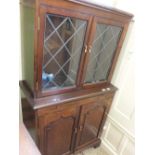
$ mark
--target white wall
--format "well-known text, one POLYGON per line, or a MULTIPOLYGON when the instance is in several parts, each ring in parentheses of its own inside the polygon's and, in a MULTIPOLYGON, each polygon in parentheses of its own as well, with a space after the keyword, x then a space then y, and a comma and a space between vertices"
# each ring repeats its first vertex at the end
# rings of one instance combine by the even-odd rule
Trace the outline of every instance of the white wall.
POLYGON ((97 4, 107 6, 115 6, 115 4, 116 0, 84 0, 86 1, 94 3, 92 4, 97 4))
MULTIPOLYGON (((114 74, 112 81, 112 82, 118 89, 113 102, 112 107, 108 116, 102 137, 102 147, 111 155, 134 155, 135 145, 134 147, 135 142, 134 129, 134 28, 134 22, 132 22, 129 27, 129 29, 120 55, 118 61, 114 74)), ((112 5, 110 6, 113 6, 119 9, 130 12, 134 14, 134 9, 132 4, 131 1, 127 0, 114 0, 112 5)))
POLYGON ((134 132, 134 51, 133 47, 134 31, 134 23, 131 23, 125 42, 120 55, 112 81, 112 82, 118 89, 117 93, 116 94, 109 114, 106 123, 102 137, 103 147, 110 153, 108 154, 125 155, 134 155, 134 143, 135 139, 134 132))

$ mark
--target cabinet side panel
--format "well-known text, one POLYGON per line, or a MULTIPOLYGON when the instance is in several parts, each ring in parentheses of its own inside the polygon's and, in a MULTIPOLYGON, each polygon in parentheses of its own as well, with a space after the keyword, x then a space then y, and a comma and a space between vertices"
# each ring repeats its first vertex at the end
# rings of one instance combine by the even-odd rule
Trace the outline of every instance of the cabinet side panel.
POLYGON ((25 79, 27 83, 32 90, 33 90, 34 84, 34 23, 35 9, 27 6, 22 5, 20 6, 21 16, 21 40, 22 64, 22 77, 24 81, 25 79))

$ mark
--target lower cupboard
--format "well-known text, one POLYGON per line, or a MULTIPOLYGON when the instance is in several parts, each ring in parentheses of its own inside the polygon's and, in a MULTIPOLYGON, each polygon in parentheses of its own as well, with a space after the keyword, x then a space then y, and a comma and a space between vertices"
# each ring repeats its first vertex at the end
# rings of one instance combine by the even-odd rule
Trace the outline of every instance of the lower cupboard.
POLYGON ((26 99, 22 99, 23 115, 24 120, 25 124, 34 138, 42 154, 43 155, 69 155, 83 150, 90 147, 97 147, 101 144, 100 136, 110 107, 114 96, 115 92, 108 92, 103 94, 95 96, 68 102, 62 103, 41 108, 35 110, 30 107, 29 103, 26 99), (32 134, 35 133, 35 136, 32 134))

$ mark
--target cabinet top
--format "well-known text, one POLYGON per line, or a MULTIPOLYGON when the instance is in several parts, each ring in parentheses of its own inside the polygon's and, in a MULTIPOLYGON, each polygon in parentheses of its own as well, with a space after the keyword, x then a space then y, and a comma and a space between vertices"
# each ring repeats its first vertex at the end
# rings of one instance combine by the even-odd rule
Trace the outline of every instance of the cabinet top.
POLYGON ((107 11, 113 13, 122 15, 127 16, 131 18, 133 17, 133 14, 132 14, 128 12, 117 9, 113 7, 102 5, 95 3, 92 2, 88 0, 87 1, 85 0, 65 0, 68 1, 76 3, 90 7, 97 9, 104 10, 102 11, 107 11))
MULTIPOLYGON (((88 0, 87 1, 85 0, 59 0, 61 1, 74 3, 79 5, 83 5, 84 6, 89 7, 100 10, 110 12, 108 13, 112 13, 118 15, 124 16, 130 18, 132 18, 134 15, 128 12, 117 9, 113 7, 102 5, 95 3, 92 2, 88 0)), ((20 0, 20 3, 25 5, 31 7, 35 8, 36 2, 46 1, 48 0, 20 0)), ((56 0, 52 0, 54 1, 56 0)), ((58 4, 58 1, 57 2, 58 4)))
POLYGON ((116 87, 109 83, 102 89, 97 88, 85 90, 79 90, 68 93, 55 95, 51 96, 49 96, 41 98, 34 98, 27 87, 25 83, 25 81, 20 81, 20 86, 26 97, 33 109, 37 109, 47 107, 53 105, 57 105, 62 104, 68 102, 70 102, 82 99, 96 96, 101 95, 105 95, 103 94, 115 92, 117 89, 116 87))

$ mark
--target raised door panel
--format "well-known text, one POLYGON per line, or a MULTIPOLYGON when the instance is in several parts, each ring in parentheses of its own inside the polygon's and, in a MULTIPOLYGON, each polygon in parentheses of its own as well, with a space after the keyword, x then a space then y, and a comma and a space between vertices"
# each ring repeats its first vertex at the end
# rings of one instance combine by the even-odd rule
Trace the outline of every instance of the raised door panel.
POLYGON ((46 155, 56 155, 69 154, 71 151, 71 147, 72 135, 73 131, 74 119, 71 117, 67 117, 69 118, 62 118, 48 125, 45 129, 45 139, 46 155))
POLYGON ((69 154, 74 151, 73 150, 74 141, 76 133, 77 123, 77 115, 76 110, 75 108, 71 108, 73 109, 65 110, 60 112, 56 112, 50 115, 50 114, 45 116, 40 123, 44 123, 44 125, 42 128, 42 138, 41 136, 42 142, 43 155, 65 155, 69 154))
POLYGON ((90 143, 98 138, 98 134, 99 134, 102 123, 104 119, 106 108, 106 106, 102 103, 97 101, 95 102, 91 102, 87 104, 82 106, 82 110, 81 110, 79 131, 76 145, 77 147, 81 147, 90 143))

